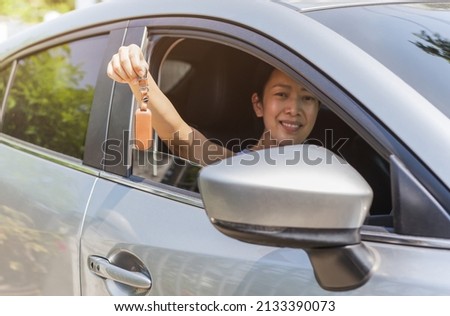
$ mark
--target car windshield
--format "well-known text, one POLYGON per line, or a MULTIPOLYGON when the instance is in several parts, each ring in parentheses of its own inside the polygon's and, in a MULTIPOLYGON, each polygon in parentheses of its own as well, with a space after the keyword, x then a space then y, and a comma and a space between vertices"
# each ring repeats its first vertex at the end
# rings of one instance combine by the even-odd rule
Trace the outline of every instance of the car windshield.
POLYGON ((450 79, 450 3, 436 4, 381 5, 375 6, 352 7, 311 12, 306 14, 334 30, 367 52, 382 63, 425 97, 449 118, 450 116, 450 91, 449 87, 450 79))

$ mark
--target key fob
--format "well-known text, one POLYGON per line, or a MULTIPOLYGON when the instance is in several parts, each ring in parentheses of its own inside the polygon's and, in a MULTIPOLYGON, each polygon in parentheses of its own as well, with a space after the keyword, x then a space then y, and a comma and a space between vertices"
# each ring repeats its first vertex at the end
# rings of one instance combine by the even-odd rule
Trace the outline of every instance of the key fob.
POLYGON ((152 120, 152 116, 151 112, 148 108, 144 109, 138 108, 135 113, 135 145, 138 150, 145 150, 149 149, 152 145, 153 141, 152 120))

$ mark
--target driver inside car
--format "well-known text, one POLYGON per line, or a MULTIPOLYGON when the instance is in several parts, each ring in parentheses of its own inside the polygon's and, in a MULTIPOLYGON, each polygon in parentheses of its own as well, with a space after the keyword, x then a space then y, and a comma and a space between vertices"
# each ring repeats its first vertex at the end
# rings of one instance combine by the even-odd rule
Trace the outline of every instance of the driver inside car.
MULTIPOLYGON (((148 71, 149 65, 145 60, 141 49, 137 45, 122 46, 117 53, 113 55, 108 65, 107 72, 108 76, 117 82, 128 84, 137 100, 151 111, 151 121, 148 129, 154 128, 158 135, 173 153, 185 159, 201 165, 206 165, 237 154, 222 145, 210 141, 200 132, 186 123, 168 98, 160 89, 148 71)), ((255 72, 255 88, 253 94, 249 96, 255 115, 263 120, 264 130, 257 143, 249 147, 244 151, 253 151, 273 147, 303 143, 311 132, 315 124, 319 109, 320 101, 310 92, 283 72, 264 63, 255 72)))

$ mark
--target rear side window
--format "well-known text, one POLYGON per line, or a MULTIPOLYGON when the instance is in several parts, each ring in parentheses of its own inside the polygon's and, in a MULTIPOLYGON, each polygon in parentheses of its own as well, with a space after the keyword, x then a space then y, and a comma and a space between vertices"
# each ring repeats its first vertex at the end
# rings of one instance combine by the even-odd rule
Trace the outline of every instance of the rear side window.
POLYGON ((80 40, 54 47, 26 57, 18 61, 15 77, 6 104, 2 132, 27 142, 71 156, 77 158, 82 158, 84 151, 84 145, 90 111, 94 95, 94 89, 106 46, 107 36, 100 36, 80 40))

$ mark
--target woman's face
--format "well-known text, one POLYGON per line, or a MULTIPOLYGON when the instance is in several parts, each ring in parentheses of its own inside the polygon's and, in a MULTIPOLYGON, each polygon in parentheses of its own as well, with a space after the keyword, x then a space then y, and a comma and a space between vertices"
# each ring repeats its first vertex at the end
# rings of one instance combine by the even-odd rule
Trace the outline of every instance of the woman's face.
POLYGON ((298 144, 303 142, 307 138, 314 126, 319 108, 319 102, 316 97, 281 71, 274 70, 265 86, 263 94, 263 100, 260 100, 255 93, 252 97, 253 106, 257 116, 263 118, 266 133, 264 139, 265 145, 275 145, 298 144))

